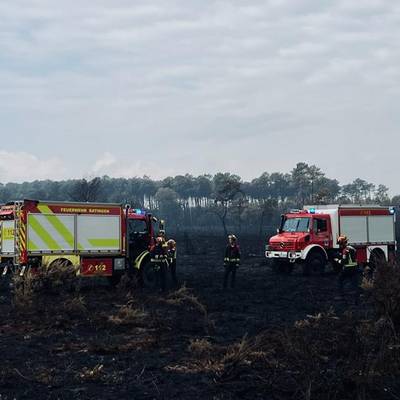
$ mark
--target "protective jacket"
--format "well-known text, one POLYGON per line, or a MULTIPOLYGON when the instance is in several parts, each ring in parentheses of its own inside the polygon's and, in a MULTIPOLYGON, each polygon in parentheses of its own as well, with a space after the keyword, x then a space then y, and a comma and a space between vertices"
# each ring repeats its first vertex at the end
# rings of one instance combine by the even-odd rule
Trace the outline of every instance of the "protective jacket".
POLYGON ((166 248, 165 244, 160 244, 156 243, 150 250, 151 258, 151 262, 152 262, 154 266, 160 266, 163 264, 167 263, 167 255, 166 248))
POLYGON ((176 247, 171 248, 169 247, 168 247, 166 252, 168 261, 170 264, 175 261, 176 261, 177 256, 177 252, 176 247))
POLYGON ((356 251, 353 247, 349 246, 346 246, 345 248, 341 250, 341 256, 339 260, 339 264, 343 267, 343 271, 351 271, 356 270, 358 265, 356 257, 356 251))
POLYGON ((240 265, 240 261, 241 255, 239 246, 236 244, 232 245, 228 244, 225 251, 224 264, 224 265, 229 266, 238 266, 240 265))

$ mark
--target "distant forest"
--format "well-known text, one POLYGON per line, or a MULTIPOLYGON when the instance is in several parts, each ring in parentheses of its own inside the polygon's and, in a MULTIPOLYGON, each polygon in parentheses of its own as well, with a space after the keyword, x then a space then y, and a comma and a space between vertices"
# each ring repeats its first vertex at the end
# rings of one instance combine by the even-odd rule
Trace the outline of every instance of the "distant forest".
POLYGON ((297 164, 290 173, 266 172, 249 182, 243 181, 240 176, 228 173, 218 173, 214 175, 201 175, 196 177, 189 174, 166 178, 162 180, 153 180, 148 177, 118 178, 111 178, 107 176, 76 180, 54 181, 49 180, 29 182, 0 184, 0 204, 13 200, 28 199, 70 201, 108 202, 129 204, 134 208, 145 209, 165 219, 169 230, 178 233, 197 231, 204 232, 225 233, 229 232, 258 234, 263 236, 272 232, 276 229, 281 214, 289 209, 300 208, 305 204, 358 203, 374 203, 386 205, 396 205, 400 203, 400 196, 388 197, 388 187, 381 184, 376 185, 358 178, 351 183, 342 185, 335 179, 330 179, 316 166, 302 162, 297 164))

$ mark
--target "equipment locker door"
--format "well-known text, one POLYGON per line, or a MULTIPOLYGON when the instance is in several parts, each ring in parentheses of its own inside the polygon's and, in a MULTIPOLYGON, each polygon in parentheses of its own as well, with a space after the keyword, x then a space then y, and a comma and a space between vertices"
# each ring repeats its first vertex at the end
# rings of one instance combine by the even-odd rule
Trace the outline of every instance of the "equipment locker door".
POLYGON ((346 235, 348 239, 350 244, 360 243, 362 244, 368 242, 368 237, 367 216, 342 216, 340 220, 340 235, 346 235))
POLYGON ((15 250, 15 221, 13 220, 6 220, 1 222, 1 239, 0 254, 3 255, 10 255, 14 254, 15 250))
POLYGON ((394 219, 393 215, 387 215, 389 216, 384 215, 384 216, 368 216, 368 222, 369 242, 377 243, 386 242, 395 242, 394 219))
POLYGON ((121 245, 121 220, 119 215, 105 216, 83 215, 77 215, 77 232, 78 250, 85 252, 115 252, 120 251, 121 245))
POLYGON ((28 251, 42 253, 67 252, 71 253, 74 249, 74 215, 48 214, 41 214, 29 213, 27 227, 28 225, 28 251))

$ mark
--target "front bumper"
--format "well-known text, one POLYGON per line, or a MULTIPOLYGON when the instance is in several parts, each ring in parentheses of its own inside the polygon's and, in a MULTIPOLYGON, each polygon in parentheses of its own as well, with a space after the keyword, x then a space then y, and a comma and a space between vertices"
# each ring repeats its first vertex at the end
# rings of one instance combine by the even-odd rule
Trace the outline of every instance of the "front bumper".
POLYGON ((288 259, 292 261, 295 261, 302 258, 302 252, 300 251, 280 251, 266 250, 265 253, 266 258, 273 259, 288 259))

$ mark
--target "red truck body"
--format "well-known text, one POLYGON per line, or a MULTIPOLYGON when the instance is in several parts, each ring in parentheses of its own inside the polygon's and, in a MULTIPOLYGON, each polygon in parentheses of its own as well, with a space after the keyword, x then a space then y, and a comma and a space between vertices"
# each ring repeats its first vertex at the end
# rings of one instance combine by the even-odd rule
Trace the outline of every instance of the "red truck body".
POLYGON ((356 249, 358 263, 368 263, 378 260, 389 260, 394 257, 396 248, 395 231, 395 213, 393 208, 379 206, 327 205, 325 206, 305 206, 303 210, 294 210, 282 216, 281 224, 277 234, 269 239, 265 254, 267 258, 273 260, 278 264, 299 263, 305 265, 316 262, 324 266, 337 256, 338 250, 337 238, 341 235, 347 235, 350 245, 356 249))
POLYGON ((78 273, 83 276, 119 276, 129 268, 141 269, 143 265, 150 260, 149 249, 154 243, 154 223, 156 219, 150 214, 142 210, 129 208, 120 204, 76 202, 55 202, 31 200, 24 200, 9 203, 0 207, 0 262, 3 266, 32 267, 62 261, 80 267, 78 273))

